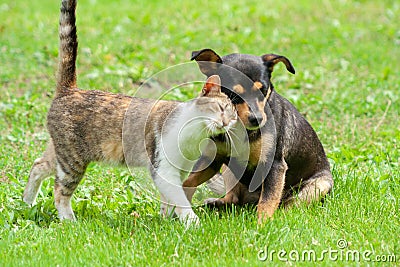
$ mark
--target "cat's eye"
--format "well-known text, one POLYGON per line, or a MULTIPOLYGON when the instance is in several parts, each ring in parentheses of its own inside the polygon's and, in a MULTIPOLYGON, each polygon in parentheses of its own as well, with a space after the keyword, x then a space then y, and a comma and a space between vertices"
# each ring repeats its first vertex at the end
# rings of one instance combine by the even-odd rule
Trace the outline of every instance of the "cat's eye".
POLYGON ((224 110, 230 113, 235 112, 235 109, 232 103, 230 102, 228 103, 226 103, 224 107, 224 110))
POLYGON ((222 103, 218 103, 218 105, 220 109, 221 112, 223 112, 226 106, 224 107, 220 104, 222 103))

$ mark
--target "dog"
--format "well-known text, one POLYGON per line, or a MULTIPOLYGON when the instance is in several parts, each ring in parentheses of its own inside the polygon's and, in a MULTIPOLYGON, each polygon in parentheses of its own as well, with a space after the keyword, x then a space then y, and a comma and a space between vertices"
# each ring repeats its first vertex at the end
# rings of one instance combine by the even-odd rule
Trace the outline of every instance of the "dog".
POLYGON ((223 198, 209 199, 206 204, 219 207, 228 204, 236 204, 257 203, 258 222, 261 223, 272 217, 274 213, 280 204, 286 207, 322 200, 332 189, 334 183, 329 163, 322 145, 316 133, 311 126, 290 102, 276 92, 271 81, 271 75, 276 64, 282 62, 290 73, 295 74, 295 70, 289 59, 284 56, 272 54, 267 54, 260 56, 234 53, 221 57, 211 49, 205 49, 198 51, 193 51, 191 60, 197 61, 200 71, 208 77, 215 74, 220 75, 224 93, 231 99, 237 110, 238 115, 247 131, 249 146, 248 160, 243 169, 241 164, 224 149, 224 138, 214 139, 217 145, 217 153, 211 164, 205 167, 204 163, 211 160, 200 158, 191 174, 183 184, 186 189, 187 196, 190 201, 197 186, 219 173, 223 164, 228 166, 223 174, 228 191, 223 198), (259 180, 255 187, 252 181, 259 180))

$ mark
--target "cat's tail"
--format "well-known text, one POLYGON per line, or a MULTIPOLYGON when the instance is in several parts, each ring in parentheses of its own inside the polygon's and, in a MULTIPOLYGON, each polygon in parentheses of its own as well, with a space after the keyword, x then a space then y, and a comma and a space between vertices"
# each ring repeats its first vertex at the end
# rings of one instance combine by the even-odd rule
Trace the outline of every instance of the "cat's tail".
POLYGON ((59 30, 59 62, 57 78, 56 96, 63 92, 77 87, 76 82, 76 65, 77 49, 78 45, 75 21, 76 21, 75 8, 76 10, 76 0, 62 0, 60 11, 59 30))

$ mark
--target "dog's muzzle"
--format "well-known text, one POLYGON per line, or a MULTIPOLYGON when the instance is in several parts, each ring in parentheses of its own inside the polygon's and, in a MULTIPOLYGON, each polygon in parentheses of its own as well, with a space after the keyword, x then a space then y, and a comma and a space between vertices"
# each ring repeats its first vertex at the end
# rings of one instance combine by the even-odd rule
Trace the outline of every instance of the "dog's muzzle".
POLYGON ((257 115, 251 114, 253 115, 249 115, 247 119, 248 121, 247 125, 245 125, 246 129, 251 130, 256 130, 264 126, 266 122, 266 121, 262 115, 257 115))
POLYGON ((263 122, 263 117, 260 115, 252 115, 248 117, 249 124, 250 124, 249 126, 253 128, 257 128, 262 126, 263 122))

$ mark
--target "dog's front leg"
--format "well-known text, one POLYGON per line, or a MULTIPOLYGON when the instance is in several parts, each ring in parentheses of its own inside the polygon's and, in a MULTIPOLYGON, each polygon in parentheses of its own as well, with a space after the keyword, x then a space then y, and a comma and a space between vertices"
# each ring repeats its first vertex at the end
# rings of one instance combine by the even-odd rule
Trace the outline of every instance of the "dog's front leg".
POLYGON ((281 159, 275 159, 269 172, 265 180, 263 181, 261 193, 257 208, 258 218, 258 223, 262 223, 273 216, 273 214, 278 207, 280 203, 282 196, 284 187, 285 179, 286 172, 288 168, 286 163, 283 158, 281 159))
POLYGON ((215 160, 210 163, 209 159, 205 157, 201 157, 194 167, 192 172, 189 175, 187 179, 183 182, 182 186, 188 200, 191 202, 197 187, 198 186, 207 181, 217 173, 221 168, 223 162, 215 160))

